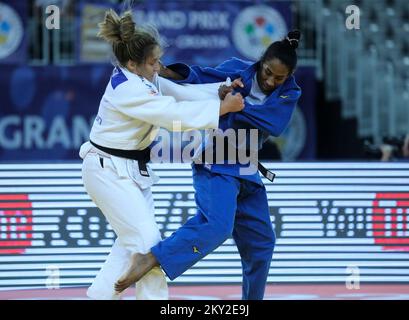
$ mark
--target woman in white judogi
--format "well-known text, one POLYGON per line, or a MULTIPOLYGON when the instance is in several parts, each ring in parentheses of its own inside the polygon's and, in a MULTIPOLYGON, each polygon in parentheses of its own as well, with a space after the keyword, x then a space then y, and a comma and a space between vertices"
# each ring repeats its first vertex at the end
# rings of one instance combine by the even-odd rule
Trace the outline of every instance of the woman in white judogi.
MULTIPOLYGON (((80 155, 83 160, 82 175, 85 188, 92 199, 102 212, 118 236, 105 263, 86 294, 93 299, 119 299, 120 295, 115 292, 114 284, 127 268, 132 252, 147 253, 151 247, 161 240, 160 232, 155 221, 153 197, 149 187, 158 179, 146 163, 149 159, 149 146, 154 140, 160 127, 172 131, 175 120, 179 130, 217 128, 220 115, 230 112, 240 111, 243 107, 243 101, 240 95, 226 97, 224 101, 220 102, 217 92, 219 84, 180 86, 157 76, 160 68, 160 59, 162 52, 157 37, 149 32, 136 28, 130 12, 120 17, 112 9, 106 13, 104 22, 100 24, 100 36, 112 44, 114 54, 118 62, 101 100, 97 116, 90 133, 90 141, 81 146, 80 155)), ((136 284, 136 299, 168 299, 168 291, 166 279, 162 270, 158 266, 136 284)))

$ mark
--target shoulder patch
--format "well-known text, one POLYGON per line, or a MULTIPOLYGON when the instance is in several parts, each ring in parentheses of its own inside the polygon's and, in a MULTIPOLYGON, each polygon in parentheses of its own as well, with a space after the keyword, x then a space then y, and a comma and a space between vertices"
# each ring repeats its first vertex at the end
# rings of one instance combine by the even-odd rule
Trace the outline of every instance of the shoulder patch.
POLYGON ((123 72, 119 68, 115 68, 111 77, 111 84, 113 89, 114 89, 121 84, 127 81, 128 81, 128 79, 123 72))

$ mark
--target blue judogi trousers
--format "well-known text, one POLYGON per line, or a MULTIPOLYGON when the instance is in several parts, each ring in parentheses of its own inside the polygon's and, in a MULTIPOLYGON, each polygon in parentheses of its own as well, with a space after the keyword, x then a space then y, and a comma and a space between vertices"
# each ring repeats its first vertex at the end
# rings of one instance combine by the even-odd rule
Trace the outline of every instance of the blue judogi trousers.
POLYGON ((211 172, 201 165, 193 165, 193 183, 195 191, 195 198, 198 208, 198 212, 168 238, 159 243, 150 250, 158 261, 168 277, 172 280, 180 275, 205 256, 213 251, 232 235, 238 248, 241 257, 243 274, 242 300, 258 300, 263 299, 268 274, 275 243, 275 237, 270 218, 265 186, 233 176, 211 172))

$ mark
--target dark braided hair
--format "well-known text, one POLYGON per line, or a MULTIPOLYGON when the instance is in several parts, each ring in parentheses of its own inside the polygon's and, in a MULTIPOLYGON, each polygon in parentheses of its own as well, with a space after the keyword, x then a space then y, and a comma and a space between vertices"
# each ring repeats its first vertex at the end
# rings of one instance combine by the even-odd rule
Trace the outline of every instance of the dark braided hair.
POLYGON ((295 70, 297 63, 297 55, 296 50, 298 46, 301 34, 298 30, 293 30, 288 33, 286 38, 280 41, 273 42, 266 50, 262 56, 259 62, 259 68, 267 61, 269 61, 275 58, 279 60, 289 68, 290 74, 295 70))

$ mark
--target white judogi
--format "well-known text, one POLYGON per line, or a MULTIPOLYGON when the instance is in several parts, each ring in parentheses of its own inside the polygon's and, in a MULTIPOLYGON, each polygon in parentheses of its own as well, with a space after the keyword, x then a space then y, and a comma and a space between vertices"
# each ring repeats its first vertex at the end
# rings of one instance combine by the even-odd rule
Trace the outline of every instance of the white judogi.
MULTIPOLYGON (((160 77, 155 78, 155 84, 122 68, 116 68, 101 100, 97 116, 91 131, 90 138, 93 142, 104 147, 127 150, 141 150, 147 148, 154 140, 160 126, 172 131, 174 120, 178 121, 180 130, 197 129, 210 129, 218 127, 220 103, 217 92, 218 84, 193 85, 181 86, 160 77)), ((141 176, 137 161, 109 155, 92 146, 89 141, 81 145, 80 156, 83 160, 82 175, 84 185, 91 198, 100 209, 118 236, 106 261, 86 293, 89 297, 95 299, 120 299, 114 289, 114 284, 127 268, 133 252, 146 253, 162 239, 155 220, 153 199, 150 187, 159 179, 147 165, 149 176, 141 176)), ((152 270, 136 284, 136 299, 168 299, 168 288, 164 272, 158 267, 152 270)))

